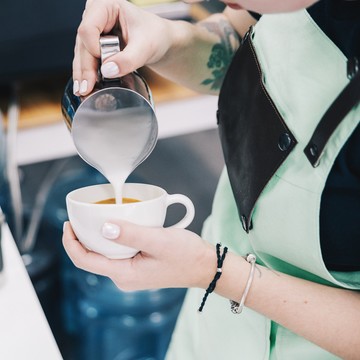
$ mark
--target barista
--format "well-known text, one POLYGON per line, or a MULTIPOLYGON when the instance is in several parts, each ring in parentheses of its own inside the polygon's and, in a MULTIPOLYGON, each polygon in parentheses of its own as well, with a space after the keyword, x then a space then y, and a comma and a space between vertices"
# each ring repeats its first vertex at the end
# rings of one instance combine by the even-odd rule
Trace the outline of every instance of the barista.
POLYGON ((360 226, 359 106, 352 106, 340 117, 329 114, 337 126, 321 125, 327 135, 316 149, 311 142, 328 110, 347 86, 359 78, 357 58, 360 54, 359 1, 335 0, 312 1, 300 0, 295 1, 235 0, 225 2, 228 6, 222 14, 215 14, 197 24, 161 19, 121 0, 88 1, 78 33, 74 62, 74 93, 87 94, 95 84, 99 35, 120 24, 126 47, 121 53, 107 60, 101 69, 105 77, 123 75, 145 64, 171 79, 199 91, 217 94, 221 85, 218 116, 220 134, 227 166, 222 175, 215 196, 212 214, 206 222, 201 238, 186 230, 145 228, 121 221, 104 224, 103 235, 120 243, 141 249, 140 253, 130 260, 110 260, 83 248, 74 235, 69 224, 65 225, 64 246, 76 266, 109 277, 123 290, 133 290, 166 287, 190 287, 168 351, 168 359, 334 359, 357 359, 360 349, 360 253, 359 248, 360 226), (241 315, 231 313, 229 299, 233 310, 239 310, 240 299, 246 301, 241 315), (199 305, 204 314, 195 316, 199 305), (255 257, 242 257, 251 252, 255 257))

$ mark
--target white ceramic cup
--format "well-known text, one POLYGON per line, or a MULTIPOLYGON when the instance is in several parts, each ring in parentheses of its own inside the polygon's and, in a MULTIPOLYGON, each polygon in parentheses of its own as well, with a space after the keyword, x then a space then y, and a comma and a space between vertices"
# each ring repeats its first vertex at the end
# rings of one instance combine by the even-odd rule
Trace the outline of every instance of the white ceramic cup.
POLYGON ((76 235, 79 240, 86 248, 112 259, 121 259, 133 257, 139 250, 119 244, 112 240, 107 239, 102 236, 102 227, 105 222, 115 222, 120 219, 132 222, 140 225, 154 227, 163 227, 168 207, 172 204, 179 203, 185 206, 186 212, 183 218, 179 222, 169 227, 183 228, 187 227, 193 220, 195 213, 194 206, 191 200, 184 195, 178 194, 169 194, 163 189, 157 186, 137 183, 126 183, 123 188, 123 197, 136 199, 141 201, 132 203, 118 204, 96 204, 96 202, 114 197, 114 191, 111 184, 101 184, 77 189, 69 193, 66 197, 66 203, 69 220, 76 235))

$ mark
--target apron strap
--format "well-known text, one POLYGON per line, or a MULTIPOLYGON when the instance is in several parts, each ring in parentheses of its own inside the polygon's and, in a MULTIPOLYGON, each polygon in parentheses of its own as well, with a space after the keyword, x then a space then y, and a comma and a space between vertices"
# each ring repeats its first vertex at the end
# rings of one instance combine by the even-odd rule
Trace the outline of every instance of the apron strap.
POLYGON ((360 102, 360 77, 359 64, 358 60, 355 58, 348 61, 348 76, 351 80, 335 100, 323 116, 316 128, 309 142, 303 151, 313 167, 317 167, 319 165, 320 159, 324 152, 325 147, 329 139, 336 128, 349 112, 355 106, 360 102))

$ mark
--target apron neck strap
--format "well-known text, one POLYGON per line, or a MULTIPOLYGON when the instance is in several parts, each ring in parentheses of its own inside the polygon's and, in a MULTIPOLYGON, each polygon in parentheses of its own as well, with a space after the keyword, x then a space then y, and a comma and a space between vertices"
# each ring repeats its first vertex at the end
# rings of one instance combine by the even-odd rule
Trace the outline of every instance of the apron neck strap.
POLYGON ((303 151, 313 167, 317 167, 319 165, 320 159, 323 154, 325 146, 335 129, 351 110, 355 106, 360 102, 360 80, 359 61, 355 58, 348 61, 348 76, 351 80, 335 100, 325 113, 317 126, 309 142, 303 151))

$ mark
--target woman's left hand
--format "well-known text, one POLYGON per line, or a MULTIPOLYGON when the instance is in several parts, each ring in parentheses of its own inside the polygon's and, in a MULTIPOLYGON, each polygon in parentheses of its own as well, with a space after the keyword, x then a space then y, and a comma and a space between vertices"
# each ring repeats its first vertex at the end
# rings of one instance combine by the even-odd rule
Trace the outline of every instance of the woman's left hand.
POLYGON ((174 287, 197 287, 206 288, 210 282, 216 270, 216 253, 214 247, 194 233, 188 230, 173 228, 150 228, 119 220, 116 224, 105 224, 103 228, 103 236, 109 233, 118 235, 115 239, 111 240, 123 245, 140 249, 140 252, 130 259, 111 259, 87 249, 77 240, 69 222, 64 225, 63 243, 65 250, 76 267, 90 272, 109 277, 121 290, 127 291, 174 287))

